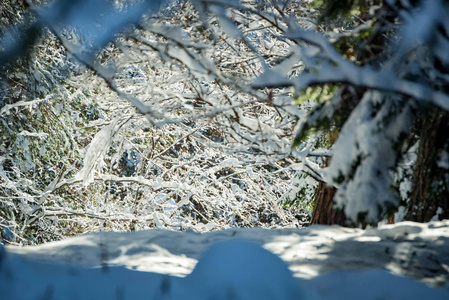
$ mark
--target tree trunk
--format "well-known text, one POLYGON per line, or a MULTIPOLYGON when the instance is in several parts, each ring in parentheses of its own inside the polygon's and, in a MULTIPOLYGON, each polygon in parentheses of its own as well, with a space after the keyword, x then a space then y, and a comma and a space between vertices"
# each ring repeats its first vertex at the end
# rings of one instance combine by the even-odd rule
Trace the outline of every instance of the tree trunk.
MULTIPOLYGON (((315 202, 313 210, 311 224, 318 224, 329 225, 336 224, 344 226, 346 225, 346 218, 344 212, 341 210, 337 210, 333 208, 333 199, 336 192, 336 188, 329 186, 325 183, 319 183, 316 194, 315 198, 315 202)), ((325 166, 329 165, 330 158, 328 157, 325 162, 325 166)))
POLYGON ((409 210, 406 216, 406 220, 421 222, 429 222, 439 212, 439 219, 449 219, 449 122, 449 113, 433 106, 425 113, 420 121, 420 137, 417 161, 414 172, 411 199, 409 205, 409 210))
MULTIPOLYGON (((331 225, 336 224, 338 225, 347 226, 344 211, 334 209, 334 203, 333 199, 337 190, 335 187, 329 186, 325 183, 320 182, 315 196, 315 202, 312 214, 311 224, 316 224, 331 225)), ((365 89, 357 89, 354 91, 345 86, 341 94, 342 99, 338 114, 340 116, 337 127, 341 127, 359 101, 363 96, 365 89)), ((335 129, 330 134, 330 144, 333 144, 337 139, 339 130, 335 129)), ((324 163, 323 167, 327 167, 330 163, 331 157, 327 157, 324 163)))

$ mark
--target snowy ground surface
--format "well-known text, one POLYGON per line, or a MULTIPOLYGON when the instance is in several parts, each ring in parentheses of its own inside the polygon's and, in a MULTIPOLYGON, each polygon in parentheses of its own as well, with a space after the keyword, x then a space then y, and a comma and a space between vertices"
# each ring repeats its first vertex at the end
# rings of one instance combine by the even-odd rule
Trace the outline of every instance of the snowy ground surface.
POLYGON ((65 240, 32 247, 0 247, 0 293, 3 299, 344 299, 449 299, 449 220, 424 224, 405 222, 367 230, 343 228, 336 226, 315 226, 305 229, 234 229, 204 233, 151 230, 128 233, 105 232, 83 235, 65 240))

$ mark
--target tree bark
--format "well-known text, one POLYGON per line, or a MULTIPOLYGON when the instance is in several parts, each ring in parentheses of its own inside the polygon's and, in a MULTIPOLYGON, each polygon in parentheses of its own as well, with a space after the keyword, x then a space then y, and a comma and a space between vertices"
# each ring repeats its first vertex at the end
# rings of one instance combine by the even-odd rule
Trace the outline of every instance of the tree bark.
POLYGON ((420 222, 428 222, 435 216, 440 208, 439 219, 449 219, 449 159, 447 156, 449 152, 449 112, 433 107, 424 113, 420 121, 421 129, 417 161, 414 172, 412 190, 408 213, 405 220, 420 222))
MULTIPOLYGON (((311 224, 334 225, 332 224, 347 226, 346 218, 344 212, 345 211, 334 209, 334 203, 333 199, 337 191, 336 187, 329 186, 325 183, 320 182, 315 196, 315 202, 312 214, 311 224)), ((348 118, 350 114, 359 101, 363 96, 365 89, 360 88, 355 90, 355 93, 347 87, 343 87, 343 91, 341 95, 342 99, 338 114, 340 118, 336 127, 341 127, 348 118)), ((335 128, 330 135, 330 144, 333 144, 337 140, 339 131, 335 128)), ((330 163, 331 157, 327 157, 324 163, 323 167, 327 167, 330 163)))
MULTIPOLYGON (((333 199, 336 192, 337 191, 335 187, 328 186, 326 183, 319 183, 316 194, 315 198, 315 202, 313 210, 311 224, 316 224, 331 225, 336 224, 346 226, 346 218, 344 212, 341 210, 337 210, 333 208, 333 199)), ((329 165, 330 158, 328 157, 325 162, 325 166, 329 165)))

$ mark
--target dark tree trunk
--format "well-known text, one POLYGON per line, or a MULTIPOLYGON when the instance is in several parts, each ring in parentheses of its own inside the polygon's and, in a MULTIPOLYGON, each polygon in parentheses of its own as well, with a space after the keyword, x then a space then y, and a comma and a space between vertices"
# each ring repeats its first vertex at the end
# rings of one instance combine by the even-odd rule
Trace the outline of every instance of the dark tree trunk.
POLYGON ((433 107, 424 113, 420 122, 420 137, 417 161, 414 172, 411 199, 409 205, 409 211, 405 219, 420 222, 428 222, 432 217, 436 215, 438 208, 442 208, 442 214, 439 215, 439 219, 449 219, 449 166, 443 164, 443 160, 449 165, 449 160, 446 156, 449 150, 449 113, 435 107, 433 107))
MULTIPOLYGON (((347 226, 346 219, 344 211, 335 209, 333 199, 336 193, 337 189, 324 183, 320 182, 315 195, 315 202, 312 214, 311 224, 334 225, 332 224, 347 226)), ((355 92, 347 87, 343 87, 343 90, 341 94, 342 99, 338 114, 340 117, 336 127, 341 127, 347 119, 354 108, 362 97, 365 91, 364 89, 356 89, 355 92)), ((337 140, 339 131, 335 128, 330 135, 330 144, 333 144, 337 140)), ((327 167, 329 165, 331 158, 327 157, 324 163, 323 167, 327 167)))
MULTIPOLYGON (((335 224, 345 226, 346 224, 346 218, 344 212, 341 210, 337 210, 333 208, 333 199, 336 192, 336 188, 329 186, 325 183, 319 183, 315 197, 315 204, 313 210, 311 224, 317 224, 330 225, 335 224)), ((329 156, 325 162, 326 167, 330 160, 329 156)))
POLYGON ((320 183, 317 190, 317 194, 315 199, 315 203, 313 211, 312 216, 311 224, 316 224, 331 225, 336 224, 344 226, 346 225, 346 220, 344 212, 341 210, 337 210, 333 208, 333 200, 336 190, 334 187, 329 187, 324 183, 320 183))

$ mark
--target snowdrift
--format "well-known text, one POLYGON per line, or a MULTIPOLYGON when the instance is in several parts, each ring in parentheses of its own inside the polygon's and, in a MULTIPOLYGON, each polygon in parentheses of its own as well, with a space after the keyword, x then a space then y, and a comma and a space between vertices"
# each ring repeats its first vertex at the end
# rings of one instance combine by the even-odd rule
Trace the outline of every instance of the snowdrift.
POLYGON ((449 299, 449 220, 424 224, 405 222, 367 230, 343 228, 336 226, 315 226, 305 229, 292 229, 272 230, 256 228, 247 229, 239 228, 200 234, 192 231, 182 232, 151 230, 127 233, 103 232, 83 235, 65 240, 32 247, 18 247, 8 246, 0 248, 0 293, 4 299, 348 299, 449 299))

